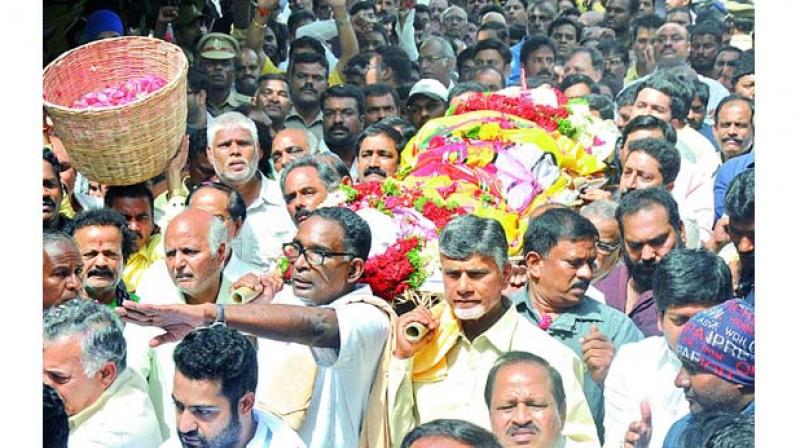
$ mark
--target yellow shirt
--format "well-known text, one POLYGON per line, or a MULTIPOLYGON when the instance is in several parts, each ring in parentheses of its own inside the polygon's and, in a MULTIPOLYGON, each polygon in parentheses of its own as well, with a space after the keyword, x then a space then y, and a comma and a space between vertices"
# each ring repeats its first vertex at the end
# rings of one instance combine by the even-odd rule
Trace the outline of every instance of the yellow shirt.
POLYGON ((137 287, 141 279, 142 274, 149 266, 155 262, 165 258, 161 234, 151 235, 147 245, 146 245, 130 256, 123 271, 123 279, 127 288, 129 293, 135 293, 137 287))
MULTIPOLYGON (((344 79, 340 72, 339 67, 339 63, 334 68, 329 75, 328 79, 328 83, 329 87, 345 84, 344 79)), ((266 57, 261 71, 261 75, 272 74, 285 74, 285 72, 277 67, 270 59, 269 57, 266 57)))
POLYGON ((413 359, 400 360, 393 357, 389 375, 389 388, 390 424, 393 446, 399 446, 402 437, 417 425, 441 418, 459 418, 471 422, 491 431, 489 412, 484 399, 484 391, 486 380, 493 364, 500 355, 512 350, 526 351, 542 357, 561 373, 566 396, 567 410, 563 432, 569 447, 599 447, 599 440, 591 413, 582 390, 583 364, 571 350, 520 316, 512 305, 493 326, 470 342, 459 330, 458 340, 447 354, 447 373, 441 380, 418 382, 412 380, 413 359))

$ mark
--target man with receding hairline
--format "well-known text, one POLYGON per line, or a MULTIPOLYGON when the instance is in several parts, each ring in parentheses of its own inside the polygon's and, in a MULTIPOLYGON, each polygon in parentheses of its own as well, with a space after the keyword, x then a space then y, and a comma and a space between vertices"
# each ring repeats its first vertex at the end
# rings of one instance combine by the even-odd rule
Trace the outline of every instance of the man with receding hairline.
POLYGON ((300 129, 294 128, 287 128, 278 132, 273 139, 270 157, 276 173, 280 173, 283 168, 291 161, 305 155, 309 154, 311 146, 309 144, 308 133, 300 129))

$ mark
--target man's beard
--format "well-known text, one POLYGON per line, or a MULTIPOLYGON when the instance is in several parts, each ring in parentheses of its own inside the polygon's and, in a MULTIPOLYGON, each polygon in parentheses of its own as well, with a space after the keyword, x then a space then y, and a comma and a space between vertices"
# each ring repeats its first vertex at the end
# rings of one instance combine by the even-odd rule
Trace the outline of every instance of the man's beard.
POLYGON ((340 156, 346 153, 353 151, 355 146, 356 137, 345 128, 336 126, 334 126, 330 131, 338 129, 342 129, 348 132, 345 137, 333 137, 327 132, 324 133, 324 139, 327 146, 330 150, 340 156))
MULTIPOLYGON (((199 439, 203 448, 231 448, 235 447, 239 439, 241 430, 241 423, 237 414, 233 413, 229 424, 218 434, 210 440, 208 440, 197 432, 187 433, 179 433, 179 438, 182 434, 186 434, 190 437, 199 439)), ((184 448, 188 446, 181 441, 181 443, 184 448)))
POLYGON ((258 162, 257 153, 254 152, 253 159, 248 162, 248 170, 230 175, 223 172, 222 167, 218 167, 214 158, 210 159, 213 169, 223 183, 229 185, 235 185, 245 183, 252 179, 258 169, 258 162))
POLYGON ((740 259, 740 273, 739 282, 740 286, 750 286, 754 284, 755 272, 755 253, 753 252, 744 254, 740 253, 739 255, 740 259))
MULTIPOLYGON (((623 260, 629 272, 630 277, 632 277, 634 281, 634 287, 637 292, 642 293, 646 291, 652 290, 652 282, 655 269, 659 266, 659 262, 654 261, 645 263, 639 262, 634 262, 629 256, 626 250, 623 250, 623 260)), ((672 250, 683 248, 683 242, 678 238, 672 250)))

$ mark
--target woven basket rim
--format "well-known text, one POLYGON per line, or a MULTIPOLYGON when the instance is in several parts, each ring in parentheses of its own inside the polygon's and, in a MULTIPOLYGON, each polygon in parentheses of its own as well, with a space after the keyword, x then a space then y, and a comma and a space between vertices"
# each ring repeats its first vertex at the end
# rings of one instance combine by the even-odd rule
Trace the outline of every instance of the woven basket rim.
POLYGON ((155 98, 170 91, 180 80, 184 73, 188 68, 188 62, 181 48, 176 45, 158 38, 143 36, 123 36, 115 38, 104 39, 88 43, 67 51, 51 62, 42 72, 43 83, 51 71, 56 69, 55 67, 76 53, 91 47, 100 45, 107 46, 113 42, 125 40, 130 41, 140 40, 149 42, 166 48, 170 51, 180 55, 176 69, 176 74, 169 79, 166 84, 157 90, 126 104, 115 106, 98 108, 94 107, 82 108, 77 108, 60 105, 46 100, 44 91, 42 99, 44 107, 71 114, 95 114, 107 112, 112 113, 134 106, 155 98))

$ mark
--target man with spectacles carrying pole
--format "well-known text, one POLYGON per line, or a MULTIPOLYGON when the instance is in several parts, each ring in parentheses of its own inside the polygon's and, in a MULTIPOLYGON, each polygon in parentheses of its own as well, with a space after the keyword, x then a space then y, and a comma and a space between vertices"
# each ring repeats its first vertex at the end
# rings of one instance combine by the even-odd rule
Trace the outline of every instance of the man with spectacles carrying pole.
POLYGON ((393 347, 384 348, 394 325, 395 316, 387 302, 374 298, 368 286, 359 284, 370 247, 370 230, 366 222, 350 210, 343 208, 319 208, 301 223, 293 240, 284 246, 284 253, 290 261, 292 280, 292 292, 305 306, 270 303, 277 291, 274 284, 243 279, 234 284, 234 288, 244 281, 260 295, 247 305, 227 305, 207 303, 199 305, 129 306, 116 308, 125 321, 141 325, 159 327, 167 331, 151 340, 153 346, 179 341, 193 328, 222 321, 233 328, 263 338, 308 346, 318 367, 307 415, 298 432, 308 447, 343 446, 360 446, 388 446, 388 423, 385 404, 386 389, 381 371, 393 347))

